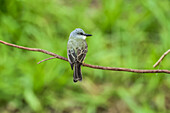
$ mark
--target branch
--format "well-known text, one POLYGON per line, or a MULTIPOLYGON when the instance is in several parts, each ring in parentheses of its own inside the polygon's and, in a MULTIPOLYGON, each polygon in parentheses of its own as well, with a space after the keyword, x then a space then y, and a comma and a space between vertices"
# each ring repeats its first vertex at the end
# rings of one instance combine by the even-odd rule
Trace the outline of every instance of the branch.
POLYGON ((153 66, 154 68, 160 64, 160 63, 169 52, 170 54, 170 49, 164 53, 160 58, 153 66))
POLYGON ((60 56, 56 54, 42 49, 32 48, 31 48, 20 46, 13 44, 5 42, 1 40, 0 39, 0 43, 10 46, 15 47, 17 48, 26 50, 31 51, 41 52, 55 57, 59 59, 61 59, 67 61, 68 61, 67 58, 60 56))
MULTIPOLYGON (((134 69, 122 68, 110 67, 106 67, 94 65, 88 64, 83 63, 82 65, 86 67, 88 67, 96 69, 108 70, 117 71, 133 72, 136 73, 166 73, 170 74, 170 70, 140 70, 134 69)), ((68 61, 68 59, 64 57, 58 55, 54 53, 41 49, 33 48, 29 48, 21 46, 20 46, 13 44, 5 42, 1 40, 0 39, 0 43, 10 46, 26 50, 33 51, 41 52, 52 56, 55 56, 47 59, 50 60, 48 59, 53 59, 54 57, 59 59, 61 59, 65 61, 68 61)), ((40 62, 42 62, 41 60, 40 62)))
POLYGON ((57 57, 52 57, 48 58, 38 62, 37 64, 39 64, 45 61, 56 58, 57 57))

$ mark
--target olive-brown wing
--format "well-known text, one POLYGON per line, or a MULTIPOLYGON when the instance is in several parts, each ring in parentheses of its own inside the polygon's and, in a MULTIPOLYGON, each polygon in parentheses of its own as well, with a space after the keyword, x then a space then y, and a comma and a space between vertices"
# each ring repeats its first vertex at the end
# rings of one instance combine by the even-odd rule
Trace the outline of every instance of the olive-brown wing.
POLYGON ((77 60, 77 56, 74 49, 72 48, 73 49, 68 49, 67 52, 68 60, 71 66, 71 67, 73 71, 73 66, 74 64, 77 60))
POLYGON ((85 48, 78 49, 77 52, 77 61, 80 63, 82 63, 84 60, 88 51, 88 48, 86 43, 85 48))

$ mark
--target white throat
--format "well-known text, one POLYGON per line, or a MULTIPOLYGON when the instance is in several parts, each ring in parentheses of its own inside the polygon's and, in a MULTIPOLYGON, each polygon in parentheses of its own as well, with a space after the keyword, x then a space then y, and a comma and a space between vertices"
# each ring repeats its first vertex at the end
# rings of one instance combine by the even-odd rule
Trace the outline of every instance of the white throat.
POLYGON ((80 35, 75 36, 79 39, 84 39, 85 41, 86 37, 87 36, 80 35))
POLYGON ((82 37, 85 41, 86 37, 86 36, 82 36, 82 37))

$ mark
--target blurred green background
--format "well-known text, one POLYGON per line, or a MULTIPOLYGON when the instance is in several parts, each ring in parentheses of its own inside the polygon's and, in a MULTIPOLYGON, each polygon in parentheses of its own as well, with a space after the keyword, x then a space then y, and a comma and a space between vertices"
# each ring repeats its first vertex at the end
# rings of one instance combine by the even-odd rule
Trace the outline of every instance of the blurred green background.
MULTIPOLYGON (((87 33, 94 35, 86 40, 89 48, 85 62, 91 64, 105 66, 130 68, 139 69, 153 69, 153 65, 166 50, 170 49, 170 0, 85 0, 83 1, 77 0, 0 0, 0 40, 28 47, 44 49, 58 54, 67 58, 67 43, 69 35, 75 28, 81 28, 87 33)), ((37 62, 51 56, 41 53, 28 51, 15 48, 0 44, 0 113, 88 113, 166 113, 170 112, 170 75, 166 74, 140 74, 125 72, 106 71, 93 69, 82 66, 83 82, 73 83, 73 73, 68 62, 57 59, 50 60, 37 65, 37 62)), ((163 61, 157 69, 170 69, 170 54, 163 61)))

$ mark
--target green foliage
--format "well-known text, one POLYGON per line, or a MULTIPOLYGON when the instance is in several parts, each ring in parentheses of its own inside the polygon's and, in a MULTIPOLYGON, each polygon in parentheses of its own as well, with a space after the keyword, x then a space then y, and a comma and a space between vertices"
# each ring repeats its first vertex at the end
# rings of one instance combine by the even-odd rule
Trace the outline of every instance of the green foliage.
MULTIPOLYGON (((12 43, 28 47, 44 49, 58 54, 65 57, 67 56, 67 43, 70 32, 77 28, 82 28, 85 32, 93 34, 93 37, 87 39, 89 50, 85 62, 91 64, 115 67, 122 67, 140 69, 153 69, 152 66, 164 52, 170 49, 170 1, 168 0, 131 0, 87 0, 83 1, 73 0, 68 1, 64 0, 0 0, 0 39, 12 43)), ((138 74, 123 72, 117 72, 98 70, 82 67, 83 81, 75 84, 72 79, 73 73, 68 62, 56 59, 45 62, 41 64, 37 64, 37 62, 50 56, 42 53, 32 52, 14 48, 0 44, 0 111, 7 113, 30 113, 34 112, 41 113, 105 113, 112 113, 116 112, 125 113, 165 113, 170 112, 170 78, 168 74, 138 74)), ((168 55, 157 69, 170 69, 170 56, 168 55)))

